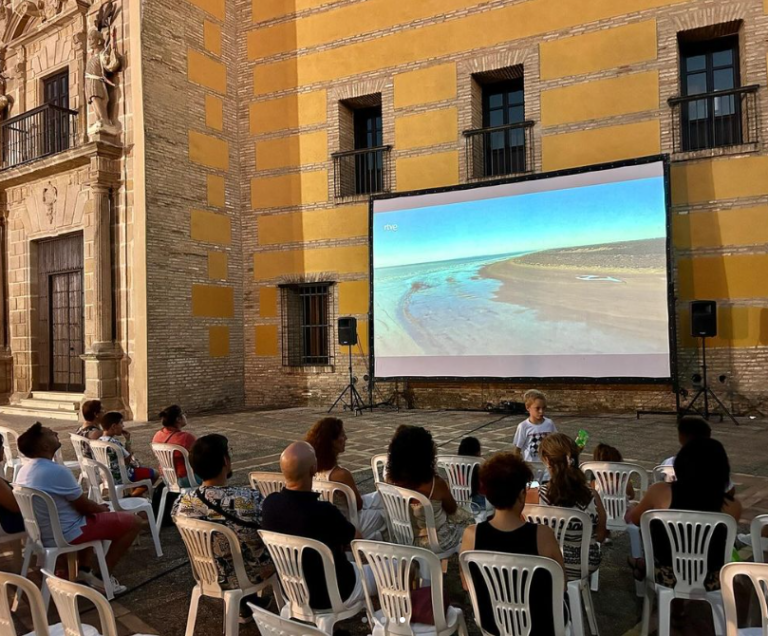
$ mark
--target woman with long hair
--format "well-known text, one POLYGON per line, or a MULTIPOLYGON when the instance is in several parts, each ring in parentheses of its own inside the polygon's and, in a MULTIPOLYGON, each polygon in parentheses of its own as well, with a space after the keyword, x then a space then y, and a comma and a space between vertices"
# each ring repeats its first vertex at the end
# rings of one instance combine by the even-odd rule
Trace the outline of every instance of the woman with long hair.
POLYGON ((349 470, 339 465, 338 458, 346 449, 347 437, 342 420, 334 417, 326 417, 316 422, 306 436, 306 441, 314 448, 317 461, 317 469, 316 478, 343 484, 349 487, 355 496, 361 535, 366 539, 382 540, 386 525, 383 506, 379 495, 375 492, 364 495, 360 494, 353 476, 349 470))
MULTIPOLYGON (((448 516, 457 513, 458 507, 445 480, 438 475, 436 469, 437 450, 430 432, 422 427, 401 425, 396 431, 389 445, 386 472, 387 481, 394 485, 416 491, 427 497, 432 503, 439 544, 442 551, 447 551, 457 546, 461 539, 461 529, 449 522, 448 516)), ((412 508, 418 545, 429 548, 425 513, 420 505, 413 505, 412 508)))
MULTIPOLYGON (((590 487, 586 477, 579 467, 579 448, 571 438, 560 432, 548 436, 543 440, 539 449, 539 454, 550 475, 549 481, 530 491, 527 497, 527 502, 573 509, 588 513, 592 521, 593 531, 589 554, 589 569, 591 573, 598 569, 601 559, 601 544, 607 536, 607 516, 599 495, 590 487)), ((566 533, 563 548, 566 575, 568 580, 575 580, 581 578, 581 544, 583 528, 574 524, 566 533)))

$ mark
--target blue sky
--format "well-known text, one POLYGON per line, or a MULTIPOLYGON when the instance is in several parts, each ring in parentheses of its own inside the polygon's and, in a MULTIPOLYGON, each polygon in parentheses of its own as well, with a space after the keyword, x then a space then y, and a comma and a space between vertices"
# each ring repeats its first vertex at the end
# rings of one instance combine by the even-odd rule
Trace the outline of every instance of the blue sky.
POLYGON ((662 237, 666 236, 665 190, 663 177, 651 178, 446 205, 373 214, 374 267, 385 267, 472 257, 662 237))

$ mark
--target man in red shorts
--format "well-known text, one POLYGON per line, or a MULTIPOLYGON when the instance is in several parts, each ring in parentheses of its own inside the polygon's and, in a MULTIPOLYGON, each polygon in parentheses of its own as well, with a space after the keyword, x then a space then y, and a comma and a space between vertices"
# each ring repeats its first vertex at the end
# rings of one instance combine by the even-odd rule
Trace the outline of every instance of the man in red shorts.
MULTIPOLYGON (((131 513, 109 512, 109 507, 92 502, 83 492, 69 469, 53 461, 54 456, 61 446, 56 432, 38 422, 18 438, 18 449, 28 459, 20 470, 16 483, 43 491, 51 496, 56 506, 64 539, 74 545, 96 540, 112 541, 105 557, 110 573, 130 547, 141 530, 147 526, 147 521, 131 513)), ((35 500, 36 513, 44 545, 53 545, 54 541, 51 524, 47 509, 40 500, 35 500)), ((104 585, 91 566, 95 564, 91 553, 86 564, 81 565, 78 580, 104 592, 104 585)), ((115 594, 123 592, 127 589, 111 576, 115 594)))

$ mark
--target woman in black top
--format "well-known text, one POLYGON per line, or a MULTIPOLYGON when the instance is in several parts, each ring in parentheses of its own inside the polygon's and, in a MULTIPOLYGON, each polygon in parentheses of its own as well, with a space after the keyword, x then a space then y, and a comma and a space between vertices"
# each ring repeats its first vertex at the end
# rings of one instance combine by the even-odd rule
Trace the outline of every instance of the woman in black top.
MULTIPOLYGON (((497 453, 480 467, 480 490, 497 510, 491 520, 467 528, 464 533, 460 551, 483 550, 512 554, 548 557, 564 567, 563 557, 554 534, 550 528, 529 523, 522 520, 527 484, 534 479, 530 469, 514 452, 497 453)), ((531 610, 532 636, 541 636, 555 634, 552 619, 552 593, 562 594, 562 590, 555 592, 547 575, 542 572, 535 575, 531 590, 531 610)), ((473 566, 471 570, 477 597, 480 616, 476 617, 483 630, 491 634, 498 635, 490 598, 480 572, 473 566)), ((466 589, 467 581, 461 581, 466 589)))
MULTIPOLYGON (((24 526, 23 519, 18 504, 14 498, 10 484, 5 480, 0 477, 0 529, 7 534, 14 534, 24 531, 24 526)), ((0 465, 2 465, 4 460, 4 439, 0 434, 0 465)))

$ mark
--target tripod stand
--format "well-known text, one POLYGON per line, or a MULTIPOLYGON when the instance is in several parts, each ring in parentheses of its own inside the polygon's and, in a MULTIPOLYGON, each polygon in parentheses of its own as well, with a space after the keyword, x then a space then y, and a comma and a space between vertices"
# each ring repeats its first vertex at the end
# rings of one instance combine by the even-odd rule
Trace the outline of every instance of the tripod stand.
POLYGON ((738 422, 714 392, 708 385, 707 363, 706 356, 706 337, 701 336, 702 358, 702 385, 682 412, 680 416, 684 416, 694 411, 708 420, 711 414, 709 408, 709 400, 710 398, 716 402, 720 409, 721 422, 725 414, 738 426, 738 422), (703 411, 700 411, 695 405, 698 400, 703 396, 703 411))
POLYGON ((356 380, 353 375, 352 354, 352 345, 348 345, 349 362, 348 366, 349 374, 349 383, 343 390, 329 409, 328 413, 332 412, 340 402, 344 410, 349 410, 354 411, 355 415, 361 414, 366 407, 362 398, 355 385, 356 380))

